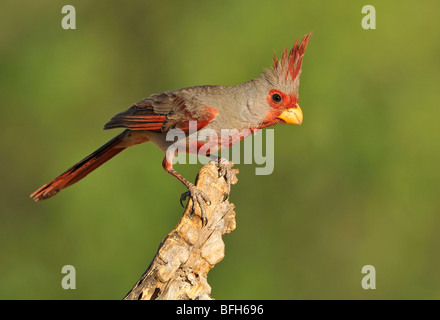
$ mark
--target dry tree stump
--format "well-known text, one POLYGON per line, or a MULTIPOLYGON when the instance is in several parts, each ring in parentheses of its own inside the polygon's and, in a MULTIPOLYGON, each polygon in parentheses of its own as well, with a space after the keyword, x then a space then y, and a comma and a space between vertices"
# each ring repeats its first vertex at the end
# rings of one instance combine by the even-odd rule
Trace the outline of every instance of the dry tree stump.
MULTIPOLYGON (((211 199, 211 205, 205 207, 208 220, 206 225, 202 226, 201 212, 197 204, 194 209, 190 198, 185 210, 178 224, 162 241, 156 254, 145 272, 125 297, 124 300, 210 300, 211 288, 207 281, 208 272, 225 256, 225 246, 221 236, 232 231, 236 228, 234 205, 228 201, 229 193, 228 186, 223 176, 219 177, 218 168, 214 162, 210 162, 199 170, 195 185, 211 199)), ((233 168, 234 174, 232 185, 238 181, 235 175, 239 171, 233 168)))

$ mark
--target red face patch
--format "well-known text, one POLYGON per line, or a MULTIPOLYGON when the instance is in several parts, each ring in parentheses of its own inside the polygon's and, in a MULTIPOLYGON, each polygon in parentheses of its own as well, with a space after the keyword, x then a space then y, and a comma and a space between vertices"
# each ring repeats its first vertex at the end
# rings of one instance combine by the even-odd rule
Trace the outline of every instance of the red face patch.
POLYGON ((274 89, 269 91, 267 98, 268 103, 273 109, 266 115, 261 127, 262 128, 276 124, 282 122, 282 120, 278 118, 283 110, 288 109, 294 107, 298 102, 297 96, 288 94, 276 89, 274 89))
POLYGON ((287 109, 295 106, 298 102, 298 98, 294 95, 289 95, 279 90, 275 89, 271 90, 270 89, 268 96, 267 95, 267 100, 272 108, 279 109, 284 110, 282 109, 287 109))

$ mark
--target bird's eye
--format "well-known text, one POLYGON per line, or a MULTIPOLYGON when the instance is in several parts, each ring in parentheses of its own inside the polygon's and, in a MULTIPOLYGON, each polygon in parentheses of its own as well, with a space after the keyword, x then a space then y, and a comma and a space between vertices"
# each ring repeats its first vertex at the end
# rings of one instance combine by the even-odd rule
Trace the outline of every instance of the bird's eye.
POLYGON ((272 100, 276 103, 280 103, 282 101, 282 97, 277 93, 276 93, 272 95, 272 100))

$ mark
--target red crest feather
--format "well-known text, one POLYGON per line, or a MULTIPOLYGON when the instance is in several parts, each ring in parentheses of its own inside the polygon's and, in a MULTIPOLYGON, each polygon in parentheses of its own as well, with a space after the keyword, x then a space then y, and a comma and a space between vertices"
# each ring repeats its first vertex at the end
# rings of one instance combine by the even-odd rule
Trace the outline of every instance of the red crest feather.
POLYGON ((293 82, 299 74, 301 67, 304 53, 308 42, 311 36, 311 32, 303 37, 300 44, 298 46, 298 40, 296 40, 294 45, 287 55, 287 49, 283 48, 282 54, 279 60, 274 52, 273 70, 279 70, 284 72, 284 76, 285 80, 288 80, 288 75, 293 82))

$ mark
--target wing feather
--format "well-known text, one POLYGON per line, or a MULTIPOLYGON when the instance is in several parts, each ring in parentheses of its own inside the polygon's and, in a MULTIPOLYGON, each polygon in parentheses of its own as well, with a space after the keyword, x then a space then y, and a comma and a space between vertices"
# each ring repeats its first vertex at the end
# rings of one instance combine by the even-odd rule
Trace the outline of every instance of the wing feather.
POLYGON ((201 106, 203 113, 196 118, 189 112, 185 102, 183 99, 169 92, 151 96, 138 102, 125 111, 114 116, 109 122, 105 124, 104 129, 123 128, 134 130, 146 130, 160 132, 166 132, 173 128, 178 128, 186 132, 189 130, 189 121, 197 121, 197 130, 201 129, 213 120, 217 112, 215 108, 205 106, 201 106))

